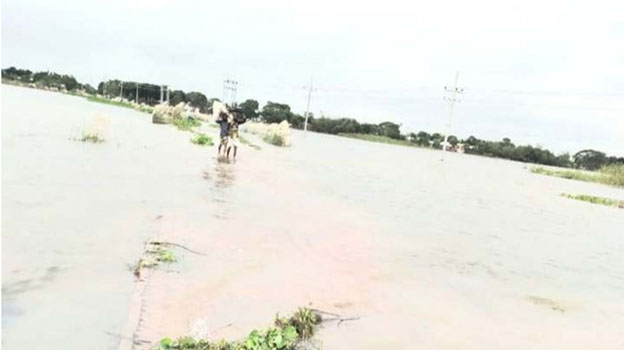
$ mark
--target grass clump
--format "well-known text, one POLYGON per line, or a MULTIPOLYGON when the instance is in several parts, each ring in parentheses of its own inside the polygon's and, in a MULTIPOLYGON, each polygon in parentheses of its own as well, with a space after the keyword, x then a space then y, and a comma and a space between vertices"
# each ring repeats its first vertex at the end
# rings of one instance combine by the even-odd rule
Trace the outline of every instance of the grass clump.
POLYGON ((593 172, 579 170, 555 169, 551 169, 539 166, 530 168, 530 172, 538 174, 552 176, 568 179, 605 184, 607 185, 619 187, 624 187, 624 164, 615 164, 606 166, 597 171, 593 172))
POLYGON ((144 251, 142 256, 136 264, 132 269, 134 274, 137 278, 141 278, 143 269, 147 269, 156 268, 159 264, 164 263, 173 263, 178 261, 177 257, 174 252, 164 247, 162 242, 154 242, 150 241, 145 244, 144 251))
POLYGON ((156 252, 156 261, 161 262, 168 263, 172 263, 177 261, 177 259, 174 253, 170 250, 162 248, 158 248, 156 252))
POLYGON ((173 119, 173 124, 179 129, 183 131, 190 131, 192 128, 197 127, 201 125, 201 122, 197 120, 190 118, 185 118, 181 119, 173 119))
POLYGON ((101 143, 105 140, 96 133, 83 133, 81 139, 80 137, 79 141, 84 142, 97 143, 101 143))
POLYGON ((356 139, 374 142, 389 144, 400 145, 407 146, 416 147, 417 145, 408 141, 395 139, 388 137, 384 136, 367 134, 351 133, 339 133, 338 136, 346 137, 356 139))
POLYGON ((209 136, 205 134, 201 133, 195 135, 195 137, 191 139, 191 142, 198 145, 207 146, 211 146, 214 144, 212 138, 209 136))
POLYGON ((599 171, 602 174, 604 183, 607 184, 620 187, 624 187, 624 164, 613 164, 601 168, 599 171))
POLYGON ((263 140, 268 143, 277 146, 283 147, 287 145, 285 138, 280 136, 280 135, 275 134, 271 134, 263 137, 263 140))
POLYGON ((276 317, 274 326, 264 330, 253 330, 246 338, 236 341, 228 342, 224 340, 217 342, 213 342, 203 339, 197 340, 191 337, 182 337, 175 340, 168 338, 162 339, 159 344, 159 350, 291 350, 295 349, 297 345, 312 337, 316 328, 322 321, 321 315, 316 311, 306 308, 300 308, 291 318, 282 318, 276 317))
POLYGON ((595 196, 585 195, 577 195, 562 193, 561 196, 568 198, 587 202, 597 204, 608 206, 612 206, 622 208, 624 208, 624 201, 608 198, 595 196))

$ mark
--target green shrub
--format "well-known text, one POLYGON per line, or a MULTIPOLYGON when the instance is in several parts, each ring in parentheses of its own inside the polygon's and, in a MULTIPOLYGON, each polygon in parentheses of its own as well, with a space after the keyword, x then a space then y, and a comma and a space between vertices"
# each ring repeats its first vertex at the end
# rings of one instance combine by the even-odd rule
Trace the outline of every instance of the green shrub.
POLYGON ((198 145, 212 146, 214 144, 212 138, 209 136, 202 133, 200 133, 195 135, 195 137, 191 139, 191 142, 198 145))
POLYGON ((179 129, 183 131, 188 131, 192 129, 193 127, 197 127, 201 125, 201 122, 197 120, 189 118, 185 119, 173 119, 173 124, 179 129))

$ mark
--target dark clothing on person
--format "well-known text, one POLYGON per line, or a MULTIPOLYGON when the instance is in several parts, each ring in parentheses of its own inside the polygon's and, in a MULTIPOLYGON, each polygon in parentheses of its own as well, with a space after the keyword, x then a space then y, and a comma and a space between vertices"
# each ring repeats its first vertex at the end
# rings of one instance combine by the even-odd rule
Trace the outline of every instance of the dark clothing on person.
POLYGON ((221 119, 217 122, 220 124, 220 137, 223 138, 228 136, 229 132, 229 127, 227 119, 221 119))

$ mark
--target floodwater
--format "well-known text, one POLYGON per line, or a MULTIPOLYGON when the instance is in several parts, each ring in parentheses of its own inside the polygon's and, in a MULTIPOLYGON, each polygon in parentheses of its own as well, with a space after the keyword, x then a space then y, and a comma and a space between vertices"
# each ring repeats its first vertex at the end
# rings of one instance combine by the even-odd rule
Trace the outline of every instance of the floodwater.
POLYGON ((276 148, 246 135, 263 149, 242 148, 237 163, 217 162, 214 148, 202 148, 189 143, 190 134, 152 123, 148 115, 126 109, 88 102, 81 98, 3 85, 2 130, 2 343, 6 349, 86 349, 147 348, 161 337, 191 334, 215 339, 241 337, 254 328, 268 326, 277 311, 285 315, 305 304, 355 320, 325 323, 318 336, 326 349, 528 349, 623 349, 621 332, 624 321, 624 211, 559 197, 562 192, 596 195, 624 199, 623 189, 530 174, 525 164, 473 156, 443 153, 294 131, 292 148, 276 148), (180 249, 173 250, 180 261, 160 267, 138 285, 128 267, 139 259, 146 239, 176 242, 206 255, 199 255, 180 249), (101 130, 107 142, 96 144, 73 141, 83 128, 101 130))

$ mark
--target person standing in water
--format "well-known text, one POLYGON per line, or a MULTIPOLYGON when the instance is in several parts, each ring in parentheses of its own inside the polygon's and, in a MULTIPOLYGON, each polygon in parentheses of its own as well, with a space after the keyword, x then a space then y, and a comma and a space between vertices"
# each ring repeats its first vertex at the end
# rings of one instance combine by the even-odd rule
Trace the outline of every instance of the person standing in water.
POLYGON ((224 104, 218 101, 214 101, 212 108, 213 116, 215 121, 220 127, 220 143, 218 147, 218 156, 220 156, 223 149, 223 154, 227 153, 228 145, 228 140, 230 133, 230 126, 234 119, 233 117, 224 104))
POLYGON ((246 119, 241 109, 234 106, 233 108, 235 117, 233 119, 231 124, 229 124, 229 137, 227 150, 226 155, 229 159, 230 152, 233 147, 233 160, 236 160, 237 150, 240 144, 239 139, 239 125, 245 123, 246 119))

